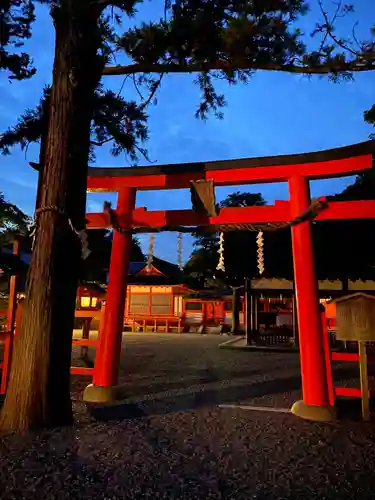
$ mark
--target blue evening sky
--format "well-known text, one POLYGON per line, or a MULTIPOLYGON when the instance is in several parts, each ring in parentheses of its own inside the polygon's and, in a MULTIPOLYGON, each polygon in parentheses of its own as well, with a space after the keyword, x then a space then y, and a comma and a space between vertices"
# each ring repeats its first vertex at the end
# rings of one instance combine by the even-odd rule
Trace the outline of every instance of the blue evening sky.
MULTIPOLYGON (((151 160, 157 164, 202 161, 307 152, 343 146, 367 140, 373 129, 363 122, 363 112, 375 103, 375 74, 359 74, 354 82, 330 83, 326 79, 262 72, 258 72, 246 86, 229 87, 221 81, 218 88, 225 93, 228 105, 223 120, 219 121, 212 117, 206 122, 199 121, 194 116, 199 97, 199 90, 193 83, 194 77, 189 75, 166 75, 158 95, 158 105, 149 109, 150 139, 147 146, 151 160)), ((13 124, 26 107, 33 108, 38 102, 43 86, 51 81, 54 44, 54 30, 45 6, 38 6, 33 38, 25 47, 33 54, 38 71, 30 81, 9 83, 6 75, 0 73, 0 132, 13 124)), ((38 159, 38 146, 30 146, 26 154, 17 148, 12 155, 0 158, 0 189, 8 200, 13 202, 29 214, 33 214, 36 190, 36 174, 27 163, 38 159)), ((190 208, 190 198, 187 190, 138 193, 137 206, 147 206, 149 210, 190 208)), ((359 38, 367 38, 373 17, 372 0, 355 0, 356 15, 340 21, 338 33, 350 34, 354 23, 358 21, 356 31, 359 38)), ((165 233, 156 237, 155 254, 176 263, 177 235, 165 233)), ((312 196, 333 194, 340 191, 351 182, 352 178, 312 182, 312 196)), ((145 21, 159 18, 165 0, 146 0, 139 10, 136 19, 128 21, 125 27, 141 19, 145 21)), ((287 199, 287 186, 283 184, 261 185, 242 189, 261 193, 270 204, 276 199, 287 199)), ((102 147, 97 153, 97 166, 128 166, 126 156, 112 158, 108 148, 102 147)), ((104 199, 116 200, 112 196, 91 193, 88 197, 88 211, 101 211, 104 199)), ((309 35, 320 13, 315 9, 298 24, 309 35)), ((123 83, 123 77, 105 77, 104 84, 118 91, 123 83)), ((184 258, 187 259, 192 249, 192 238, 184 235, 184 258)), ((123 94, 127 98, 137 98, 133 86, 125 84, 123 94)), ((234 188, 217 188, 217 198, 221 201, 234 188)), ((147 236, 141 236, 142 247, 147 250, 147 236)))

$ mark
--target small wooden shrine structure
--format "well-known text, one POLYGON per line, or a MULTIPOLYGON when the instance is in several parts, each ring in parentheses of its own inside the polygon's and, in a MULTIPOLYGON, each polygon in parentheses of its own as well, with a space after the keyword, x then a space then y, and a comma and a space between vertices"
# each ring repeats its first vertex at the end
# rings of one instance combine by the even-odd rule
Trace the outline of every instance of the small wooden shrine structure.
MULTIPOLYGON (((183 284, 183 274, 178 266, 153 256, 153 261, 151 265, 145 262, 131 262, 129 266, 127 291, 124 312, 124 326, 129 327, 134 331, 145 331, 149 330, 156 331, 181 331, 181 322, 183 314, 183 298, 189 290, 187 286, 183 284)), ((83 311, 105 311, 106 293, 106 287, 88 283, 80 285, 77 295, 77 309, 81 312, 80 317, 83 317, 83 311)), ((97 313, 92 316, 98 317, 97 313)))

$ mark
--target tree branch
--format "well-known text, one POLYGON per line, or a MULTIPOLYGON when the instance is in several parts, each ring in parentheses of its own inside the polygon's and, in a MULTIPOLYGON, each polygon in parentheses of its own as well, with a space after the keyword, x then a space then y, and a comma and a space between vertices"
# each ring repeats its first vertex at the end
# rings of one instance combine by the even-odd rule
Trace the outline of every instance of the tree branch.
POLYGON ((349 52, 353 55, 360 59, 361 55, 354 50, 348 45, 344 43, 336 37, 333 33, 333 25, 338 16, 341 9, 341 4, 342 4, 341 0, 337 3, 337 9, 332 21, 329 21, 328 16, 323 7, 322 1, 319 1, 318 4, 325 22, 325 38, 330 37, 335 44, 340 47, 349 52))
POLYGON ((114 141, 114 137, 110 137, 110 138, 104 140, 99 142, 100 141, 94 141, 92 140, 90 141, 91 145, 96 146, 101 146, 109 142, 114 141))
POLYGON ((322 2, 320 1, 318 2, 319 4, 320 9, 325 19, 327 28, 325 31, 320 47, 320 51, 322 51, 325 45, 327 39, 330 33, 330 29, 328 29, 328 27, 332 27, 334 24, 336 20, 339 15, 341 8, 341 0, 337 3, 337 7, 332 19, 329 23, 328 19, 328 15, 324 12, 322 2))
POLYGON ((375 70, 375 62, 362 59, 344 62, 333 61, 329 63, 319 65, 311 66, 288 64, 283 65, 273 64, 256 64, 246 61, 232 65, 228 62, 220 61, 204 64, 189 64, 183 65, 167 63, 163 64, 146 64, 138 63, 122 66, 106 66, 103 71, 103 76, 110 76, 127 75, 139 73, 193 73, 205 71, 218 70, 226 71, 231 70, 248 70, 250 71, 259 70, 285 72, 297 74, 316 75, 323 75, 333 73, 358 72, 371 71, 375 70))
POLYGON ((142 103, 140 107, 143 109, 146 108, 151 101, 154 97, 157 91, 160 86, 165 73, 161 73, 160 76, 160 77, 157 82, 156 81, 147 99, 142 103))

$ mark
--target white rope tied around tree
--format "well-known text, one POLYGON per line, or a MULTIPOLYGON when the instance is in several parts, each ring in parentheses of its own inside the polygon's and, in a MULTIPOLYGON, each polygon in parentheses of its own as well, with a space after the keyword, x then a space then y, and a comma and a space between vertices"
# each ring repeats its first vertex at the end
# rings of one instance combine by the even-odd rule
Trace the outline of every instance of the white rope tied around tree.
POLYGON ((220 271, 225 272, 224 252, 224 233, 222 232, 220 232, 219 241, 219 249, 218 247, 219 260, 217 265, 216 270, 220 271))
POLYGON ((178 233, 177 242, 177 262, 178 266, 182 271, 183 267, 182 246, 183 241, 182 239, 183 237, 181 232, 178 233))
POLYGON ((261 275, 263 274, 265 269, 264 264, 264 236, 262 231, 259 231, 256 239, 257 245, 257 265, 259 272, 260 276, 261 275))
POLYGON ((155 239, 154 237, 154 233, 150 233, 149 242, 148 254, 147 261, 147 269, 150 270, 153 262, 154 250, 154 243, 155 239))
POLYGON ((91 253, 91 251, 88 247, 88 237, 86 229, 77 230, 74 226, 70 218, 66 214, 63 210, 58 207, 53 205, 49 205, 36 209, 34 217, 34 224, 30 236, 32 240, 32 249, 33 251, 35 241, 35 237, 37 228, 39 215, 45 212, 50 211, 58 213, 60 215, 66 216, 67 218, 70 229, 77 235, 80 241, 82 249, 81 252, 81 256, 83 260, 86 260, 91 253))

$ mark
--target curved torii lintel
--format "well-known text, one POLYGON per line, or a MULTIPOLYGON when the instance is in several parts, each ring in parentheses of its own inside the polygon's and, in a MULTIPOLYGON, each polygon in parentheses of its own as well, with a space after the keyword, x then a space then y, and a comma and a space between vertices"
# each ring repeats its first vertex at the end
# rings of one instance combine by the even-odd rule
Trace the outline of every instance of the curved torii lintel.
POLYGON ((154 166, 126 167, 111 168, 89 167, 88 178, 88 191, 116 191, 122 187, 131 187, 141 190, 168 189, 175 189, 188 188, 191 181, 212 179, 216 185, 236 185, 257 183, 286 182, 291 176, 301 175, 310 179, 319 179, 353 175, 372 168, 375 151, 375 140, 352 145, 318 152, 299 154, 240 159, 154 166))
MULTIPOLYGON (((258 183, 285 182, 292 176, 300 174, 311 179, 320 179, 358 174, 363 171, 372 168, 375 151, 375 139, 353 145, 316 152, 286 155, 203 162, 147 166, 131 167, 88 167, 88 191, 111 191, 115 192, 124 187, 131 187, 141 190, 189 188, 191 181, 206 179, 212 179, 216 185, 236 185, 258 183)), ((40 164, 32 162, 29 164, 36 170, 40 169, 40 164)))

